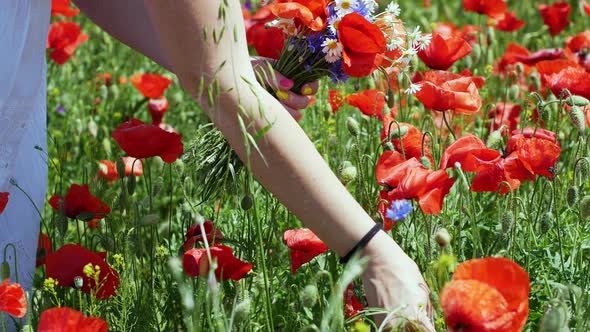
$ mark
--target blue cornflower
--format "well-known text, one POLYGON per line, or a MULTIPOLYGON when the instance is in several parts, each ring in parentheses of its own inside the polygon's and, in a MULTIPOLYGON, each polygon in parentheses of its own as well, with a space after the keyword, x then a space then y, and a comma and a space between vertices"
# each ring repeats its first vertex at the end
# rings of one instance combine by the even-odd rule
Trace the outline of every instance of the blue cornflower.
POLYGON ((313 53, 320 52, 322 48, 322 46, 321 46, 325 39, 324 35, 321 33, 313 33, 315 34, 310 34, 307 38, 307 42, 309 50, 313 53))
POLYGON ((353 11, 364 17, 370 22, 372 22, 372 11, 366 1, 360 0, 359 0, 356 5, 353 9, 353 11))
POLYGON ((63 113, 65 112, 65 108, 63 106, 59 105, 56 107, 56 111, 59 113, 63 113))
POLYGON ((386 210, 386 218, 398 221, 405 219, 413 210, 413 206, 406 200, 394 200, 391 205, 391 207, 386 210))
POLYGON ((329 69, 330 71, 330 77, 334 83, 345 82, 348 80, 349 76, 344 72, 342 64, 342 60, 338 60, 331 65, 329 69))

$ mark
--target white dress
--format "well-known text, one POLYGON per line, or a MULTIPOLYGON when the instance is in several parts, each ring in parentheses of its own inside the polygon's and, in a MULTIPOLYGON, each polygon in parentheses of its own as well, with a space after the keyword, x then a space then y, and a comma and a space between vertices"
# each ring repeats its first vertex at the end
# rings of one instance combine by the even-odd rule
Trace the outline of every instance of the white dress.
POLYGON ((0 216, 0 264, 5 258, 11 268, 10 281, 16 281, 14 263, 16 257, 18 262, 18 280, 25 289, 30 289, 35 268, 36 250, 41 219, 34 205, 42 212, 44 204, 47 183, 46 138, 46 73, 45 52, 50 15, 51 0, 0 0, 0 192, 9 192, 9 201, 5 210, 0 216), (5 248, 11 242, 16 248, 16 256, 11 248, 5 248))

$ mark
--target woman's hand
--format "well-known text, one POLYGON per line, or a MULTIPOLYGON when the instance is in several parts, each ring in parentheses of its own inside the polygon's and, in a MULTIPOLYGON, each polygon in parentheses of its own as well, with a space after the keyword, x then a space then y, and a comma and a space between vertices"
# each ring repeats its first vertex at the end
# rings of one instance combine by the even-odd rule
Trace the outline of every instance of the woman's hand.
MULTIPOLYGON (((406 255, 400 247, 384 232, 379 232, 368 244, 363 251, 363 255, 369 257, 370 261, 362 277, 364 287, 369 306, 383 308, 397 311, 389 318, 388 325, 396 331, 421 331, 436 332, 431 322, 432 312, 432 307, 429 300, 429 289, 414 261, 406 255)), ((385 315, 376 316, 376 321, 379 325, 385 319, 385 315)))
POLYGON ((257 78, 260 84, 275 91, 277 98, 281 103, 298 122, 302 117, 300 110, 305 109, 309 104, 311 100, 311 96, 317 92, 318 86, 317 81, 303 85, 299 94, 294 93, 290 90, 295 83, 277 71, 272 69, 272 59, 261 57, 251 57, 251 62, 257 78))

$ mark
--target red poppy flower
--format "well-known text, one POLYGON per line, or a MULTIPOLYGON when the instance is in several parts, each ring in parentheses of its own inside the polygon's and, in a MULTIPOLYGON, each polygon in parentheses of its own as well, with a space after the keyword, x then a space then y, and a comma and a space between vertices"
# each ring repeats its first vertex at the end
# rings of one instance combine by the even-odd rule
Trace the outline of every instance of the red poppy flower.
POLYGON ((329 92, 329 103, 331 107, 332 113, 334 113, 340 109, 344 103, 344 97, 338 91, 330 89, 329 92))
POLYGON ((65 287, 73 287, 75 278, 80 276, 83 280, 83 284, 81 290, 86 293, 94 295, 98 299, 107 299, 115 295, 119 285, 119 277, 117 272, 111 268, 109 264, 105 261, 106 253, 96 253, 85 248, 77 244, 66 244, 55 252, 47 256, 45 261, 46 269, 46 277, 58 280, 58 285, 65 287), (98 284, 93 276, 89 276, 84 273, 84 267, 91 263, 98 275, 98 284))
POLYGON ((557 2, 550 5, 542 4, 538 5, 538 9, 540 13, 543 18, 544 24, 548 26, 551 35, 554 36, 558 34, 565 29, 565 27, 571 23, 569 19, 569 15, 571 11, 570 5, 566 2, 557 2))
POLYGON ((502 103, 498 103, 494 109, 490 110, 488 114, 488 118, 492 119, 491 127, 490 132, 498 129, 504 124, 507 128, 508 132, 511 132, 517 128, 520 122, 521 105, 505 102, 502 103))
POLYGON ((455 62, 471 53, 472 47, 463 38, 456 36, 446 36, 436 33, 432 33, 432 40, 428 47, 418 52, 418 55, 423 62, 430 68, 440 70, 446 70, 452 66, 455 62))
POLYGON ((417 158, 411 158, 406 160, 400 152, 396 151, 387 151, 386 149, 380 157, 377 162, 375 173, 378 184, 392 188, 396 187, 403 178, 409 169, 423 167, 423 165, 419 162, 417 158))
MULTIPOLYGON (((424 137, 423 132, 409 123, 399 123, 401 128, 407 128, 407 133, 402 138, 400 143, 400 138, 393 138, 390 140, 393 144, 396 150, 397 151, 402 152, 402 146, 403 148, 403 153, 406 159, 415 158, 419 160, 422 156, 422 151, 424 151, 424 155, 430 160, 431 164, 434 162, 432 158, 429 141, 430 141, 429 136, 424 137)), ((383 128, 381 134, 381 140, 385 140, 390 132, 394 135, 398 132, 397 124, 393 123, 393 118, 389 116, 383 116, 383 128)))
MULTIPOLYGON (((252 268, 251 264, 243 262, 234 256, 231 248, 223 245, 210 246, 211 257, 217 260, 217 267, 214 272, 217 280, 224 280, 231 279, 237 281, 246 275, 252 268)), ((193 277, 199 276, 206 277, 209 270, 209 264, 206 249, 198 248, 194 248, 185 252, 183 256, 183 265, 185 273, 193 277)))
MULTIPOLYGON (((107 180, 111 184, 119 178, 119 175, 116 166, 116 162, 108 160, 101 160, 99 163, 98 176, 107 180)), ((131 157, 122 157, 122 160, 125 165, 125 176, 129 176, 133 173, 135 176, 139 176, 143 174, 142 160, 131 157)))
POLYGON ((514 130, 507 143, 507 153, 516 152, 524 167, 533 175, 540 175, 552 178, 553 174, 548 170, 559 160, 560 150, 560 146, 556 139, 556 134, 548 130, 537 128, 528 127, 520 130, 514 130))
POLYGON ((24 291, 21 286, 17 283, 9 284, 9 280, 5 279, 0 286, 0 313, 6 313, 10 315, 18 318, 22 318, 26 314, 27 308, 26 300, 25 296, 24 291))
POLYGON ((44 264, 46 256, 52 253, 52 247, 51 242, 49 238, 46 234, 42 233, 39 234, 38 243, 36 257, 36 267, 38 267, 44 264))
POLYGON ((96 197, 91 194, 87 185, 72 184, 63 200, 60 195, 56 194, 51 197, 49 203, 54 209, 59 211, 61 209, 66 216, 72 219, 78 219, 88 221, 97 218, 105 218, 110 212, 110 208, 106 204, 96 197))
POLYGON ((567 58, 573 61, 578 63, 590 72, 590 30, 587 30, 565 40, 566 42, 566 50, 565 54, 567 58))
POLYGON ((507 8, 507 3, 502 0, 463 0, 463 7, 467 12, 471 11, 486 15, 490 17, 499 17, 506 12, 507 8))
MULTIPOLYGON (((531 52, 525 47, 515 43, 510 42, 505 52, 498 62, 496 66, 497 72, 502 73, 509 73, 515 71, 515 65, 520 62, 520 57, 527 57, 531 55, 531 52)), ((524 73, 526 74, 530 72, 531 70, 530 66, 524 65, 524 73)))
POLYGON ((72 17, 76 16, 79 12, 79 10, 74 8, 70 7, 70 0, 52 0, 51 7, 51 14, 52 16, 56 16, 61 15, 67 17, 72 17))
POLYGON ((590 100, 590 73, 579 67, 568 67, 555 74, 545 75, 549 87, 555 96, 559 97, 564 89, 568 89, 571 94, 582 96, 590 100))
POLYGON ((338 25, 338 37, 343 49, 342 54, 343 68, 345 73, 353 77, 364 77, 369 75, 383 62, 383 56, 386 51, 386 41, 382 31, 375 25, 366 20, 364 17, 356 13, 351 13, 344 16, 338 25))
POLYGON ((443 170, 434 171, 423 167, 416 167, 407 170, 398 185, 392 190, 387 193, 388 201, 404 199, 416 199, 422 211, 427 214, 439 214, 442 208, 444 198, 449 192, 455 181, 453 178, 449 178, 448 174, 443 170))
POLYGON ((47 48, 51 49, 50 58, 60 65, 62 65, 67 62, 74 53, 77 47, 88 40, 88 35, 82 33, 79 25, 74 22, 59 21, 51 24, 49 30, 48 35, 47 48))
POLYGON ((570 67, 575 68, 580 66, 577 63, 571 60, 567 59, 558 59, 554 60, 549 60, 541 61, 535 64, 537 70, 541 76, 543 82, 545 85, 550 75, 558 73, 565 69, 570 67))
POLYGON ((130 156, 136 158, 145 158, 159 156, 167 163, 173 163, 183 152, 183 145, 181 141, 182 135, 168 132, 155 125, 145 124, 139 120, 135 119, 131 119, 121 125, 113 131, 112 136, 123 150, 130 156))
POLYGON ((457 36, 461 37, 471 45, 475 44, 477 41, 477 33, 481 31, 481 27, 477 26, 469 25, 465 25, 460 29, 454 24, 450 22, 440 22, 435 25, 432 31, 433 35, 435 33, 440 34, 446 37, 457 36))
POLYGON ((376 116, 377 118, 381 118, 385 104, 385 97, 384 92, 376 89, 366 90, 359 92, 351 94, 345 98, 346 102, 350 105, 359 109, 363 114, 371 116, 372 115, 376 116))
POLYGON ((169 105, 168 101, 165 96, 155 99, 150 99, 148 103, 148 107, 152 120, 152 124, 157 125, 161 123, 164 116, 168 109, 169 105))
MULTIPOLYGON (((205 242, 199 224, 194 224, 190 226, 185 235, 186 240, 183 245, 183 250, 187 251, 193 248, 196 242, 205 242)), ((206 240, 210 243, 217 240, 223 240, 224 236, 220 229, 216 228, 211 220, 206 220, 203 225, 205 230, 206 240)))
POLYGON ((527 273, 517 263, 505 258, 493 258, 472 259, 459 265, 454 273, 452 281, 446 284, 440 294, 440 299, 447 326, 452 331, 479 331, 483 332, 502 331, 521 331, 527 319, 529 309, 528 298, 530 290, 530 281, 527 273))
POLYGON ((454 167, 456 163, 460 163, 463 170, 469 172, 474 172, 480 169, 482 165, 488 165, 499 160, 501 157, 499 152, 491 149, 488 149, 483 141, 477 137, 471 134, 466 135, 461 137, 446 148, 441 158, 440 169, 444 169, 454 167))
POLYGON ((328 14, 327 9, 327 4, 326 0, 280 0, 273 4, 270 8, 274 15, 281 18, 288 19, 294 19, 297 24, 302 24, 304 25, 313 31, 321 31, 326 27, 328 14))
POLYGON ((587 16, 590 16, 590 4, 585 0, 582 1, 583 9, 584 11, 587 16))
POLYGON ((442 71, 429 71, 424 74, 422 81, 418 82, 421 86, 421 90, 415 93, 416 98, 423 103, 426 108, 438 111, 444 111, 451 110, 460 113, 471 114, 476 112, 480 109, 482 102, 474 79, 469 77, 461 77, 447 81, 447 74, 442 71))
POLYGON ((111 86, 112 82, 112 74, 108 73, 100 73, 95 76, 95 80, 97 84, 97 88, 98 87, 102 84, 103 84, 108 87, 109 86, 111 86))
POLYGON ((525 25, 525 22, 517 18, 514 12, 506 12, 502 18, 496 21, 494 27, 498 30, 502 31, 509 32, 517 31, 525 25))
POLYGON ((164 76, 157 74, 136 74, 131 77, 131 82, 144 97, 153 99, 157 99, 163 96, 164 92, 168 88, 172 81, 164 76))
POLYGON ((0 214, 2 214, 6 207, 8 203, 9 197, 9 192, 0 192, 0 214))
POLYGON ((541 61, 548 60, 558 59, 563 57, 564 53, 563 49, 559 48, 554 48, 550 49, 544 49, 540 50, 528 55, 523 55, 517 54, 513 56, 517 61, 527 65, 532 66, 541 61))
POLYGON ((283 235, 283 238, 288 248, 291 249, 291 270, 292 274, 295 274, 298 268, 304 264, 310 261, 315 257, 327 251, 327 245, 310 230, 306 228, 298 229, 286 230, 283 235))
POLYGON ((94 317, 85 317, 81 312, 65 307, 61 307, 59 308, 53 308, 45 310, 41 315, 37 332, 107 332, 108 330, 107 322, 102 319, 94 317))
POLYGON ((345 317, 348 318, 355 316, 360 310, 364 309, 364 306, 359 302, 354 293, 352 286, 352 284, 350 284, 346 291, 344 293, 344 303, 345 317))
POLYGON ((282 30, 277 27, 266 27, 266 23, 271 21, 276 17, 272 14, 271 5, 261 7, 251 18, 252 23, 246 30, 247 43, 255 48, 258 55, 274 59, 278 59, 284 46, 285 39, 282 30))

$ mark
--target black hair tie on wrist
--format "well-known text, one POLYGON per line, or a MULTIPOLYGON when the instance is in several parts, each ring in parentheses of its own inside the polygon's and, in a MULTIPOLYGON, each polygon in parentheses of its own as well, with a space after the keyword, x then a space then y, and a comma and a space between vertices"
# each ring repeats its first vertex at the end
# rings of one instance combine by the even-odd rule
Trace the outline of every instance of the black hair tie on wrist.
POLYGON ((346 264, 354 254, 358 251, 363 249, 369 242, 382 228, 382 224, 380 223, 376 223, 364 236, 346 255, 340 258, 339 262, 342 264, 346 264))

